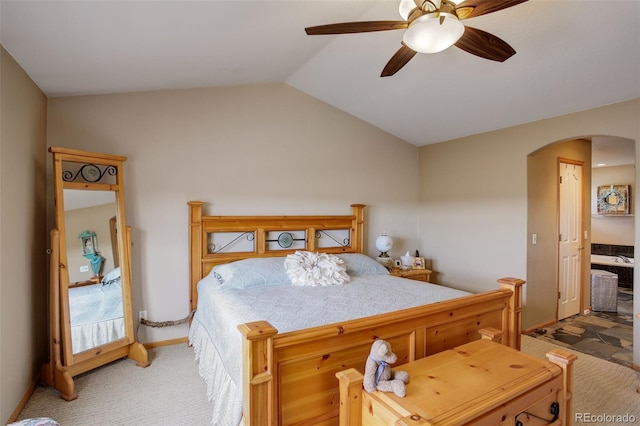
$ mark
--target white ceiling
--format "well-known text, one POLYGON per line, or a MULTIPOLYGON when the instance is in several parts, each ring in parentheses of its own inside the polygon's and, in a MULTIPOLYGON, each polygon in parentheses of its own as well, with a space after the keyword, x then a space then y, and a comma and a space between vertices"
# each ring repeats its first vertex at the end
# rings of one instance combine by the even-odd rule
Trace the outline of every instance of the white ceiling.
POLYGON ((111 191, 93 190, 80 190, 64 189, 64 207, 65 211, 97 206, 107 204, 115 204, 116 202, 115 192, 111 191))
POLYGON ((513 46, 517 54, 502 64, 475 57, 454 47, 434 55, 418 55, 393 77, 379 78, 380 71, 400 45, 403 30, 336 36, 306 36, 304 27, 344 21, 400 19, 397 10, 398 1, 263 0, 259 1, 114 1, 2 0, 0 4, 0 41, 48 97, 194 87, 284 82, 417 146, 429 144, 640 97, 640 0, 532 0, 505 10, 463 21, 468 25, 493 33, 513 46))
POLYGON ((635 142, 629 139, 614 137, 593 136, 592 139, 592 166, 597 167, 627 166, 635 164, 635 142))

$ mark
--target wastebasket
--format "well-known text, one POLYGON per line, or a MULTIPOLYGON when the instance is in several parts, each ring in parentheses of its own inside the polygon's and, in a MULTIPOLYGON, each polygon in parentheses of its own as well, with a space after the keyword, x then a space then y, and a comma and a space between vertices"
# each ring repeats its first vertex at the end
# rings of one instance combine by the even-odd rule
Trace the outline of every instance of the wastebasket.
POLYGON ((617 274, 607 271, 601 270, 591 270, 591 306, 593 311, 617 312, 617 298, 618 276, 617 274))

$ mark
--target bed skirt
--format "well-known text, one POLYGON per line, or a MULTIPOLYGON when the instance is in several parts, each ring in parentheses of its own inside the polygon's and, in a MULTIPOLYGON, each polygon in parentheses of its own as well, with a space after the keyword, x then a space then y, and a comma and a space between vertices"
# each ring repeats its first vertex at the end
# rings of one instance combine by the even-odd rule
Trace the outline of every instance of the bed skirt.
POLYGON ((242 421, 242 397, 241 388, 233 381, 224 368, 221 358, 204 326, 194 318, 189 331, 189 342, 194 349, 195 358, 198 363, 199 373, 206 383, 207 389, 207 397, 213 404, 213 411, 212 424, 221 426, 240 425, 242 421))
POLYGON ((73 353, 75 354, 87 350, 124 338, 125 336, 124 317, 109 320, 71 327, 72 343, 73 353))

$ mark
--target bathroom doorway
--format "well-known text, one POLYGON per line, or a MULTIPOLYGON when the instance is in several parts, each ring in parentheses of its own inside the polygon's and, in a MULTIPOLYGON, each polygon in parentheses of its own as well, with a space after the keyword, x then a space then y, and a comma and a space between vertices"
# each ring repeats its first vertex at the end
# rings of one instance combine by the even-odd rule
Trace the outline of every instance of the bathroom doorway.
MULTIPOLYGON (((598 136, 592 138, 592 167, 591 266, 591 270, 600 270, 615 274, 620 292, 633 296, 634 257, 635 213, 633 204, 635 175, 635 144, 633 140, 623 138, 598 136), (615 204, 624 208, 616 208, 611 212, 602 208, 603 194, 622 187, 624 199, 616 199, 615 204)), ((628 304, 618 303, 618 311, 620 315, 632 315, 628 310, 628 304)))

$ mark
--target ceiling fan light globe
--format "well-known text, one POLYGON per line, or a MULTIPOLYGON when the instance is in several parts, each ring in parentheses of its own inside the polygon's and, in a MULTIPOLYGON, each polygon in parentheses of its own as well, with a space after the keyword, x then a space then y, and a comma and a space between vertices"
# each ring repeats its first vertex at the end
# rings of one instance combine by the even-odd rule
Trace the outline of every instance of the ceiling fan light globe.
POLYGON ((399 11, 400 16, 404 19, 407 20, 412 10, 416 8, 416 4, 415 4, 414 0, 400 0, 399 11))
POLYGON ((444 50, 456 43, 462 36, 464 32, 464 26, 454 15, 447 13, 433 13, 419 17, 412 22, 403 36, 403 41, 408 47, 417 52, 422 53, 436 53, 444 50))

